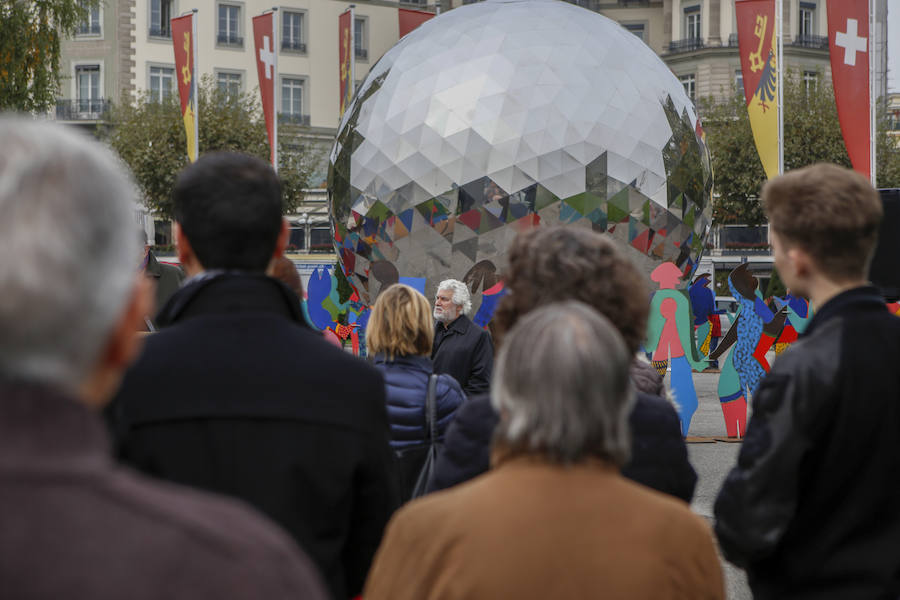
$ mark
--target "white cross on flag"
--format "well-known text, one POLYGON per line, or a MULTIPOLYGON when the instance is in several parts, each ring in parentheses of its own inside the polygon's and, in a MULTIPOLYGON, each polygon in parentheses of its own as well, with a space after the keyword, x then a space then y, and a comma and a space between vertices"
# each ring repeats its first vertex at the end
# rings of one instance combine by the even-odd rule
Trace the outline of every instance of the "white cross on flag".
POLYGON ((274 24, 274 13, 270 12, 253 18, 253 28, 255 44, 255 53, 261 99, 270 147, 270 160, 277 169, 276 147, 277 141, 276 137, 275 82, 277 78, 277 67, 274 24))
POLYGON ((869 51, 872 47, 869 29, 868 0, 842 0, 828 2, 827 9, 832 78, 838 115, 847 151, 854 169, 870 178, 871 160, 870 148, 871 132, 870 107, 869 51))

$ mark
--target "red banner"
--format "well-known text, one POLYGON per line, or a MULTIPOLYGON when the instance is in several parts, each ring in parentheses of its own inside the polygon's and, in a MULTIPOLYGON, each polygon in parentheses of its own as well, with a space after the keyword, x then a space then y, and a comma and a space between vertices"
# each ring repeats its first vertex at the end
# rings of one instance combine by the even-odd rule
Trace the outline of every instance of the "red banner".
POLYGON ((779 173, 778 148, 777 61, 781 59, 776 54, 777 48, 776 39, 775 0, 738 0, 735 4, 742 75, 748 114, 757 151, 766 175, 770 179, 779 173))
POLYGON ((833 84, 838 115, 847 151, 854 169, 870 178, 870 100, 869 77, 869 51, 871 47, 869 32, 868 0, 842 0, 828 2, 827 7, 829 45, 833 84))
POLYGON ((398 8, 399 28, 399 38, 403 37, 423 23, 435 16, 433 13, 410 9, 398 8))
POLYGON ((342 116, 352 98, 354 84, 353 73, 354 46, 353 41, 353 9, 346 11, 339 16, 339 57, 340 79, 340 92, 339 112, 342 116))
POLYGON ((171 19, 171 29, 174 48, 177 81, 183 119, 186 132, 187 144, 187 152, 190 162, 197 161, 197 125, 197 99, 195 95, 195 78, 193 24, 193 14, 171 19))
POLYGON ((276 120, 277 116, 274 105, 275 93, 275 83, 277 76, 277 69, 274 24, 274 14, 272 12, 252 18, 255 44, 255 55, 262 105, 270 147, 270 161, 277 170, 276 143, 276 120))

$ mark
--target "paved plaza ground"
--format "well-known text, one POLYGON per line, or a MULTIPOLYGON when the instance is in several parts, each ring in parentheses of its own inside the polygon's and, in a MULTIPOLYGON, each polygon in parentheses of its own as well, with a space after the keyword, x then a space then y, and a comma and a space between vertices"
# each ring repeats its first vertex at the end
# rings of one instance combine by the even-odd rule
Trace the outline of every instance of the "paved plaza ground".
MULTIPOLYGON (((694 511, 705 518, 712 524, 713 507, 716 496, 726 475, 735 463, 741 443, 719 442, 710 443, 688 443, 689 458, 698 475, 698 481, 693 501, 691 506, 694 511)), ((718 373, 694 373, 694 380, 699 402, 699 406, 692 420, 689 435, 705 437, 725 436, 725 427, 716 390, 718 382, 718 373)), ((726 578, 728 600, 748 600, 752 598, 743 570, 738 569, 723 559, 722 563, 726 578)))

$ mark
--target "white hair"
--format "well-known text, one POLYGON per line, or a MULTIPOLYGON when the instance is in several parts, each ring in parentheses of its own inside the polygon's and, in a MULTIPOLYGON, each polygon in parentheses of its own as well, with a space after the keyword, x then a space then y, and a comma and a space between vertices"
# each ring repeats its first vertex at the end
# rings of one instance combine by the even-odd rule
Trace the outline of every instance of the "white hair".
POLYGON ((91 138, 65 126, 4 115, 0 119, 0 251, 0 357, 0 377, 36 381, 74 390, 88 377, 130 295, 139 266, 141 248, 135 216, 135 187, 112 153, 91 138))
POLYGON ((452 302, 456 305, 461 307, 461 314, 468 315, 472 308, 471 297, 468 287, 461 281, 453 279, 448 279, 440 282, 437 291, 438 293, 443 290, 451 290, 453 293, 452 298, 452 302))
POLYGON ((492 404, 502 417, 494 438, 514 452, 537 454, 559 463, 570 464, 595 455, 621 465, 626 463, 630 453, 629 415, 634 396, 629 371, 631 356, 620 334, 606 318, 581 302, 568 301, 544 306, 523 316, 506 336, 496 364, 492 389, 492 404))

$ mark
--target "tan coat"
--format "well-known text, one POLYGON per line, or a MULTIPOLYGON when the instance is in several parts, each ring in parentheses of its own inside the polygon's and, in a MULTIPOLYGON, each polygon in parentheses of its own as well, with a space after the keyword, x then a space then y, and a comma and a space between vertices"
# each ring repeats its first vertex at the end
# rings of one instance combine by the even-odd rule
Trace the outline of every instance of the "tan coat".
POLYGON ((394 515, 372 567, 363 596, 367 600, 532 599, 591 598, 622 599, 712 599, 725 598, 721 568, 709 527, 682 502, 626 480, 611 466, 598 462, 566 468, 523 457, 506 460, 486 474, 460 486, 413 501, 394 515))

